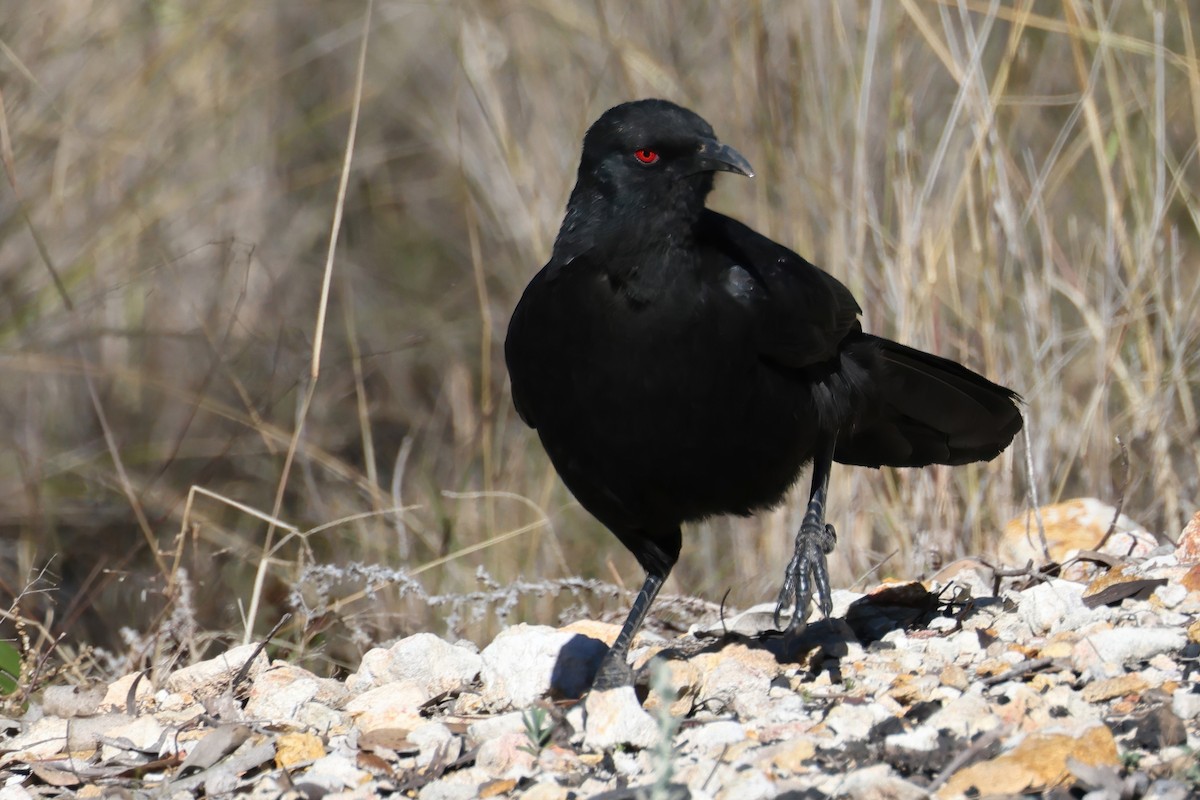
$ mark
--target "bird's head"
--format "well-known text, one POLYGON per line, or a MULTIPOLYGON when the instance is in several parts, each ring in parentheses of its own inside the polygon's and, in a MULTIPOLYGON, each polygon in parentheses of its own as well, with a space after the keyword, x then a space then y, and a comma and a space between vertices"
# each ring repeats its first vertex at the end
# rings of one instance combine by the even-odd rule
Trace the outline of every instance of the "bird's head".
POLYGON ((711 175, 718 171, 728 171, 751 177, 754 173, 748 161, 734 149, 718 141, 711 126, 703 118, 691 111, 668 101, 649 99, 629 102, 611 108, 596 120, 585 135, 579 177, 608 182, 618 192, 640 193, 658 188, 678 191, 673 185, 682 179, 697 175, 708 179, 697 182, 711 188, 711 175))
POLYGON ((699 218, 716 172, 725 171, 753 177, 753 170, 747 159, 730 146, 720 143, 709 124, 694 112, 665 100, 651 99, 623 103, 608 110, 594 122, 585 135, 577 179, 559 241, 594 237, 597 231, 584 229, 602 225, 617 235, 627 235, 631 228, 642 228, 653 220, 654 227, 686 224, 699 218))

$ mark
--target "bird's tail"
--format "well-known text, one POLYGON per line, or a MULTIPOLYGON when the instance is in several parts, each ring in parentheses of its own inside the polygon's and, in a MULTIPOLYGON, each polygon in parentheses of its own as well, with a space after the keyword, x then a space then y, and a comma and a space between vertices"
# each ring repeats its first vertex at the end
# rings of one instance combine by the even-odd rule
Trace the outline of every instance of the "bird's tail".
POLYGON ((838 462, 864 466, 924 466, 932 464, 954 465, 989 460, 1004 450, 1023 426, 1018 395, 955 362, 884 339, 863 334, 877 345, 881 370, 879 387, 882 403, 880 414, 863 420, 850 431, 840 431, 834 457, 838 462))

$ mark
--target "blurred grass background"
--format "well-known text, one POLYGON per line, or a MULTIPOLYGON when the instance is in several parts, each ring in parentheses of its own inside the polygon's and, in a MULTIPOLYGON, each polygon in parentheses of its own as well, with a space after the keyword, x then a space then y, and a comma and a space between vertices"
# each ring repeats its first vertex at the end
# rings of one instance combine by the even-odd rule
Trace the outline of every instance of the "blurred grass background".
MULTIPOLYGON (((1124 511, 1154 531, 1174 538, 1200 501, 1200 214, 1198 17, 1195 0, 922 0, 839 2, 376 1, 371 14, 358 128, 316 384, 290 472, 284 467, 309 381, 319 296, 351 114, 366 2, 46 0, 11 5, 0 18, 0 492, 0 639, 21 635, 31 652, 110 672, 201 655, 211 643, 264 635, 287 609, 299 613, 274 637, 281 651, 314 663, 350 664, 368 644, 418 630, 485 639, 504 621, 554 622, 560 613, 623 614, 628 599, 582 577, 636 588, 643 578, 632 557, 573 502, 511 407, 501 348, 509 313, 526 282, 545 260, 572 185, 583 130, 605 108, 632 97, 663 96, 695 109, 755 164, 755 180, 721 179, 711 202, 827 268, 859 296, 867 329, 962 361, 1025 395, 1029 436, 991 464, 912 471, 835 469, 829 518, 839 527, 834 584, 845 587, 866 575, 914 576, 961 554, 986 551, 1003 523, 1032 503, 1090 494, 1114 502, 1122 487, 1114 436, 1127 443, 1132 464, 1124 511)), ((775 598, 802 505, 795 502, 755 520, 716 520, 691 530, 668 590, 741 606, 775 598)))

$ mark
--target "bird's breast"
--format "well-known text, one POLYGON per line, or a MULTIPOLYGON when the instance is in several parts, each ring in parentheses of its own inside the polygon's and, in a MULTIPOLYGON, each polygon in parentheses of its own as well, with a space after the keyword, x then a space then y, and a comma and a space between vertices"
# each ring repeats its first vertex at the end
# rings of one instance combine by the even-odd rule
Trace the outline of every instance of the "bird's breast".
POLYGON ((509 362, 514 392, 533 419, 549 455, 570 486, 592 479, 633 503, 662 508, 687 507, 682 518, 692 519, 720 510, 752 509, 773 503, 790 484, 808 454, 802 450, 803 428, 813 417, 802 408, 805 395, 758 356, 752 322, 741 303, 723 286, 681 279, 646 302, 634 302, 604 275, 559 275, 551 284, 533 288, 521 304, 522 325, 510 348, 518 358, 509 362), (714 476, 743 476, 719 481, 714 476))
POLYGON ((597 436, 624 436, 646 443, 659 440, 704 437, 743 436, 747 418, 793 416, 798 395, 780 384, 778 375, 759 358, 751 319, 729 291, 680 278, 648 299, 632 294, 606 274, 589 279, 563 282, 539 301, 541 321, 528 327, 555 334, 530 343, 543 376, 539 383, 539 420, 552 416, 577 429, 596 419, 597 436))

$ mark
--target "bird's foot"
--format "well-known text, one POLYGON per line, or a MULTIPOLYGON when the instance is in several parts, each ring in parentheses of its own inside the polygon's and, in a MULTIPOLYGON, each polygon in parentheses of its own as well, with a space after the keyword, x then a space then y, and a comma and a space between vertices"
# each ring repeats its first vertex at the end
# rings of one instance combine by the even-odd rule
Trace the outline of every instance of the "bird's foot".
POLYGON ((632 669, 626 662, 624 653, 614 657, 614 653, 611 649, 604 657, 598 670, 593 680, 591 690, 596 691, 604 691, 634 684, 634 674, 632 669))
POLYGON ((828 616, 832 609, 831 593, 826 555, 832 551, 836 542, 836 532, 831 524, 818 525, 805 522, 796 536, 794 553, 785 573, 784 582, 779 594, 774 614, 774 624, 779 628, 782 614, 787 607, 792 606, 792 615, 785 631, 794 632, 803 626, 810 612, 810 603, 815 589, 819 605, 824 615, 828 616))

